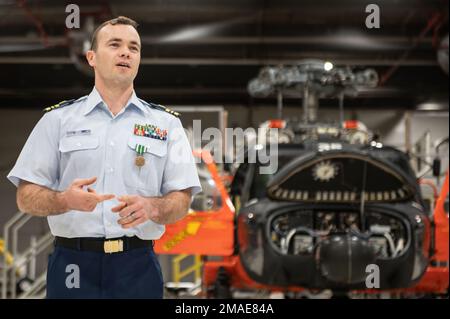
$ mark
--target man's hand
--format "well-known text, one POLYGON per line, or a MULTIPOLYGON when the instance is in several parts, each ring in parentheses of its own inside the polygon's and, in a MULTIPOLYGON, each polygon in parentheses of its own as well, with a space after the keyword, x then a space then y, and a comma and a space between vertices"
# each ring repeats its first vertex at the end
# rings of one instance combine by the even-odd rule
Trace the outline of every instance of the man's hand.
POLYGON ((144 197, 136 195, 130 195, 118 197, 120 204, 112 208, 112 212, 119 213, 118 223, 124 228, 132 228, 149 220, 162 225, 176 222, 182 218, 187 214, 190 203, 191 196, 191 192, 190 188, 185 190, 171 192, 161 197, 144 197))
POLYGON ((122 225, 123 228, 130 228, 136 226, 149 220, 151 220, 157 223, 160 218, 159 214, 159 210, 152 202, 151 198, 146 198, 136 195, 131 195, 127 196, 122 196, 118 198, 120 202, 119 205, 112 208, 112 212, 118 212, 121 218, 117 222, 122 225))
POLYGON ((88 187, 86 192, 82 187, 93 184, 98 178, 94 177, 86 179, 75 179, 69 187, 65 191, 61 193, 61 197, 67 209, 68 210, 89 211, 89 212, 94 210, 98 203, 111 199, 116 196, 112 194, 97 194, 94 189, 88 187))

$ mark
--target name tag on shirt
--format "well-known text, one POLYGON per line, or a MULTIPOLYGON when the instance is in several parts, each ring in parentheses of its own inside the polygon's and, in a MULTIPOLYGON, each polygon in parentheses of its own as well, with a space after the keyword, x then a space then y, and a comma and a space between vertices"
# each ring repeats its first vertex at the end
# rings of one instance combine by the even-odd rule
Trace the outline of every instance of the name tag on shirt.
POLYGON ((77 130, 67 131, 66 134, 67 137, 74 136, 89 135, 91 134, 91 130, 89 129, 86 129, 82 130, 77 130))

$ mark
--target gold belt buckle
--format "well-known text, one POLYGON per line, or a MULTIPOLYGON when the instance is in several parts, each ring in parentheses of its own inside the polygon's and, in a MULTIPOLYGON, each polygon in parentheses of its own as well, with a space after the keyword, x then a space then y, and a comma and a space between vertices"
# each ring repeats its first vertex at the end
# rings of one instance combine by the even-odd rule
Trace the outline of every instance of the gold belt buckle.
POLYGON ((123 241, 119 239, 120 240, 113 240, 105 241, 104 244, 104 252, 107 253, 112 253, 123 252, 123 241))

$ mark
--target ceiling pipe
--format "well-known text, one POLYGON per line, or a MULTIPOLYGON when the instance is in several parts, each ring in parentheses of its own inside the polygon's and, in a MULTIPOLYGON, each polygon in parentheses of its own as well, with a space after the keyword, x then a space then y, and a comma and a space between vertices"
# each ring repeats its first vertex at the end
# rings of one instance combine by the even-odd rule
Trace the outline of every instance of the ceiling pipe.
POLYGON ((413 41, 413 45, 407 50, 403 53, 393 66, 386 71, 380 78, 380 85, 384 85, 387 81, 396 71, 401 64, 402 61, 407 59, 412 51, 423 39, 429 31, 437 25, 438 25, 442 18, 442 14, 435 12, 430 18, 427 22, 427 24, 417 37, 413 41))
POLYGON ((42 21, 33 14, 33 13, 27 5, 26 0, 17 0, 17 5, 21 8, 22 8, 25 13, 27 16, 33 23, 37 29, 39 33, 41 40, 41 41, 45 48, 49 47, 48 35, 45 30, 42 21))

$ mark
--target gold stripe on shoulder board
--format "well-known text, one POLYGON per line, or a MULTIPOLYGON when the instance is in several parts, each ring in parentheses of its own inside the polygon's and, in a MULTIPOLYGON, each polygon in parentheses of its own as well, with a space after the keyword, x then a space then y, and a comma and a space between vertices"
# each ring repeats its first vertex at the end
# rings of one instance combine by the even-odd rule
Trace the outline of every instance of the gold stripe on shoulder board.
POLYGON ((70 99, 72 100, 65 100, 58 103, 49 107, 46 108, 45 107, 43 111, 45 112, 49 112, 55 109, 66 106, 71 104, 75 101, 77 101, 74 99, 70 99))
POLYGON ((166 107, 162 105, 160 105, 166 112, 175 116, 178 117, 180 116, 180 113, 172 110, 171 109, 166 107))

